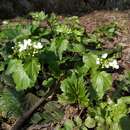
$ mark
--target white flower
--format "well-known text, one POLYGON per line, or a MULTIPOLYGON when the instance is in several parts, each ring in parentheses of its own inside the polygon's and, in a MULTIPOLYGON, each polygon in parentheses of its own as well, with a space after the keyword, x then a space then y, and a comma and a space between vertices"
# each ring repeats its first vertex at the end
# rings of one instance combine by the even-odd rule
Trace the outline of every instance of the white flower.
POLYGON ((27 39, 26 41, 26 39, 23 41, 25 46, 28 47, 26 46, 31 46, 32 44, 31 43, 31 39, 27 39))
POLYGON ((19 44, 19 52, 23 52, 21 51, 26 50, 27 47, 23 44, 21 44, 23 43, 19 44))
POLYGON ((114 66, 115 69, 119 69, 119 65, 118 64, 114 66))
POLYGON ((97 58, 96 63, 98 66, 100 64, 100 60, 101 59, 97 58))
POLYGON ((2 24, 4 24, 4 25, 8 24, 8 21, 3 21, 2 24))
POLYGON ((113 61, 109 62, 109 66, 110 66, 116 69, 119 69, 119 66, 117 60, 114 59, 113 61))
POLYGON ((108 55, 109 54, 106 53, 102 54, 101 58, 105 59, 105 57, 106 59, 108 55))
POLYGON ((37 49, 41 49, 43 46, 39 41, 38 43, 33 45, 34 48, 37 49))
POLYGON ((20 52, 27 49, 27 47, 33 45, 31 43, 31 39, 26 39, 28 40, 24 39, 22 43, 20 41, 19 44, 19 50, 20 52))
POLYGON ((105 64, 105 67, 108 68, 109 68, 109 64, 105 64))
POLYGON ((112 67, 113 67, 113 61, 111 62, 109 62, 108 65, 112 67))

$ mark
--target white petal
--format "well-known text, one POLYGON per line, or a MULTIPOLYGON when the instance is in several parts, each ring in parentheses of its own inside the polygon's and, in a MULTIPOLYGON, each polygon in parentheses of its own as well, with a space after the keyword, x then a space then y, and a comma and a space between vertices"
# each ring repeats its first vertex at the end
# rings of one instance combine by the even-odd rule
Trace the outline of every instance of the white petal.
POLYGON ((31 43, 31 39, 28 39, 28 46, 29 46, 33 45, 31 43))
POLYGON ((109 62, 108 65, 112 67, 113 67, 113 62, 109 62))
POLYGON ((113 60, 113 64, 115 65, 119 64, 117 62, 117 60, 113 60))
POLYGON ((101 58, 105 59, 105 57, 106 59, 108 55, 109 54, 106 53, 102 54, 101 58))
POLYGON ((31 46, 31 39, 27 39, 26 41, 26 39, 22 42, 24 42, 24 45, 27 49, 27 46, 31 46))
POLYGON ((23 45, 24 43, 24 47, 27 47, 28 45, 28 41, 26 40, 25 39, 23 45))
POLYGON ((108 68, 110 67, 109 64, 106 64, 105 67, 108 68))
POLYGON ((19 50, 20 52, 24 50, 26 50, 26 46, 23 44, 19 44, 19 50))
POLYGON ((100 61, 96 61, 97 66, 99 63, 100 65, 100 61))
POLYGON ((37 49, 41 49, 43 46, 39 41, 37 44, 37 49))
POLYGON ((113 68, 118 69, 119 69, 119 65, 118 64, 114 66, 113 67, 113 68))
POLYGON ((100 64, 100 59, 98 57, 96 60, 96 64, 100 64))

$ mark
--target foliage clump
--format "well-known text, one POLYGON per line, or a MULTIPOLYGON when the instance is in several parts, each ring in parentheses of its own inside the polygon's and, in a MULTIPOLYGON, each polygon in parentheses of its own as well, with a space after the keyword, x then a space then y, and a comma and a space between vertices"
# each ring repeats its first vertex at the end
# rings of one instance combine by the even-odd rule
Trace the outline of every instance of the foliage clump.
MULTIPOLYGON (((112 73, 120 69, 117 59, 120 58, 118 54, 119 54, 121 50, 118 46, 110 50, 103 47, 103 38, 110 40, 116 36, 118 31, 117 23, 113 23, 100 28, 89 34, 87 34, 81 25, 77 17, 60 18, 53 14, 49 16, 42 12, 38 13, 31 13, 32 18, 32 22, 24 25, 15 23, 17 24, 8 23, 2 26, 0 33, 0 74, 1 78, 0 80, 2 87, 0 96, 1 104, 0 113, 7 112, 16 112, 14 108, 19 111, 24 111, 22 107, 24 105, 28 105, 24 102, 25 98, 29 102, 33 102, 34 98, 37 100, 41 97, 44 97, 48 90, 57 87, 57 89, 54 89, 56 95, 53 101, 48 102, 44 107, 40 106, 41 110, 36 112, 29 123, 50 123, 55 124, 57 129, 62 130, 68 130, 77 129, 86 130, 93 127, 96 130, 103 130, 107 129, 112 130, 118 129, 119 130, 124 130, 124 123, 129 120, 129 103, 130 97, 114 93, 112 83, 112 73), (76 115, 69 119, 64 120, 64 108, 69 105, 75 106, 78 109, 76 115), (14 96, 11 90, 16 90, 16 93, 22 95, 24 104, 17 99, 17 96, 14 96), (6 84, 9 94, 7 94, 4 90, 6 84), (32 93, 31 97, 27 97, 28 93, 32 93), (5 105, 7 109, 4 109, 5 105), (51 120, 48 118, 51 117, 51 120)), ((120 93, 126 91, 118 87, 121 83, 116 86, 120 93)), ((2 114, 0 118, 4 118, 2 114)))

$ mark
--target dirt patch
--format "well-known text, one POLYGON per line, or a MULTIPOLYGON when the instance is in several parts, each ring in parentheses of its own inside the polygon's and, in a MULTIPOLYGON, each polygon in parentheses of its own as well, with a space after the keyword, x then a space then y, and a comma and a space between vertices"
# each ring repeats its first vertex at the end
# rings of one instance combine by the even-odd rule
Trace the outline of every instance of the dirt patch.
POLYGON ((113 42, 109 43, 106 43, 108 48, 111 48, 115 46, 115 42, 116 44, 120 44, 123 48, 122 58, 120 62, 119 60, 121 66, 127 69, 130 69, 130 10, 126 10, 128 11, 122 11, 124 12, 118 11, 95 11, 84 16, 80 17, 81 25, 85 26, 86 32, 92 32, 94 31, 96 27, 100 26, 113 22, 117 22, 118 25, 120 29, 118 36, 118 37, 115 38, 113 42))

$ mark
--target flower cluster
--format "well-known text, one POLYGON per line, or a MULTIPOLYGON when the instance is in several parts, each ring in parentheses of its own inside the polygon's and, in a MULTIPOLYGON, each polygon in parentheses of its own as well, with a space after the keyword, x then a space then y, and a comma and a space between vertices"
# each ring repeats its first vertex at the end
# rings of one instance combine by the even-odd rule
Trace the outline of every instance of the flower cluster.
POLYGON ((37 42, 32 42, 32 40, 30 39, 25 40, 27 39, 23 40, 23 42, 19 42, 18 46, 19 48, 19 52, 25 51, 26 50, 30 48, 37 49, 42 49, 43 47, 43 45, 39 42, 35 43, 37 42))
POLYGON ((103 69, 104 68, 108 68, 112 67, 114 69, 119 69, 119 66, 117 60, 112 58, 106 59, 108 56, 108 55, 109 54, 105 53, 101 55, 101 58, 97 58, 96 63, 97 65, 101 65, 103 69))
POLYGON ((105 64, 106 69, 107 68, 111 67, 115 69, 119 69, 119 67, 118 63, 116 59, 113 60, 109 62, 107 63, 109 64, 105 64))

